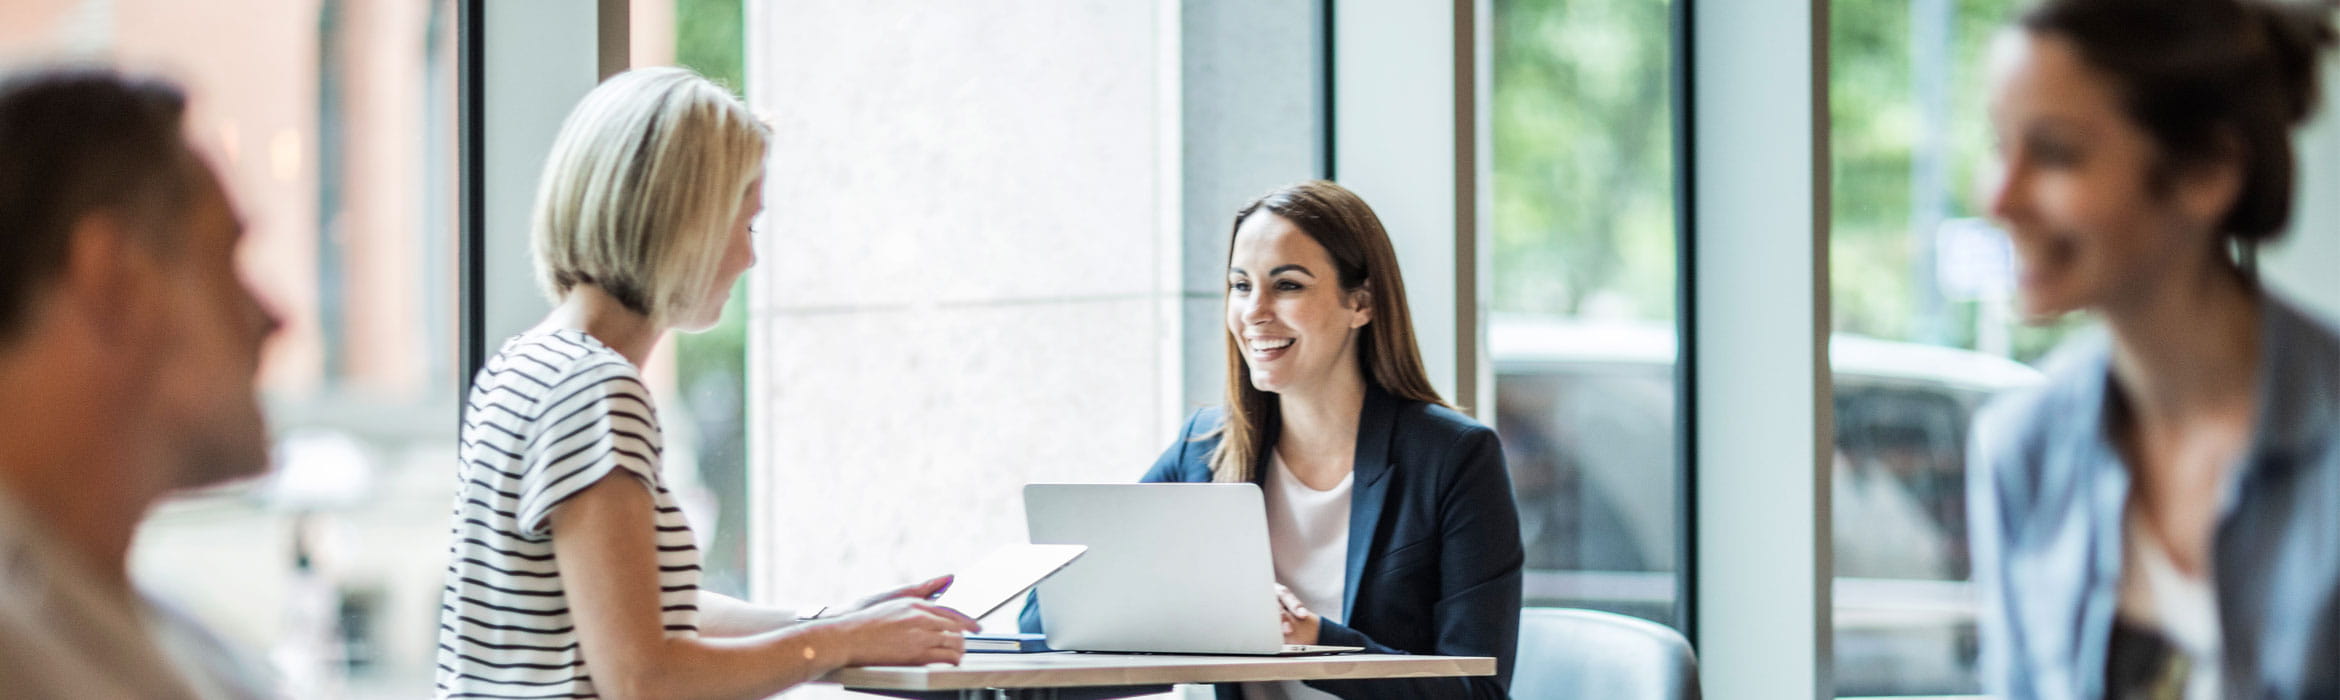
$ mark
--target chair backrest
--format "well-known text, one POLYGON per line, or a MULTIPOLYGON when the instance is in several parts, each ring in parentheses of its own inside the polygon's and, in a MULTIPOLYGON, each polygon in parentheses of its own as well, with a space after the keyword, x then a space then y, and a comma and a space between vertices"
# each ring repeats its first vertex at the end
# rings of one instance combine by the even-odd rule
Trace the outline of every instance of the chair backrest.
POLYGON ((1556 700, 1582 698, 1630 698, 1654 700, 1698 700, 1700 693, 1695 657, 1687 641, 1675 630, 1646 620, 1600 611, 1553 608, 1526 608, 1522 612, 1517 660, 1510 690, 1513 700, 1556 700))

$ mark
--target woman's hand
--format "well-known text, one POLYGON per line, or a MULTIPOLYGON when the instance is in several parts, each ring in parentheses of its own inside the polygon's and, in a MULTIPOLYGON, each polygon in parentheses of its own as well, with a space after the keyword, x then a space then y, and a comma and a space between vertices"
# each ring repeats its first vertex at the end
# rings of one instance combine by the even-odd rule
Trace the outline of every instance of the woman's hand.
POLYGON ((964 634, 980 630, 978 624, 963 614, 916 597, 896 597, 836 618, 833 623, 843 634, 847 654, 845 664, 851 666, 884 665, 921 665, 935 663, 957 664, 964 654, 964 634))
POLYGON ((1284 643, 1310 645, 1318 643, 1320 636, 1320 618, 1306 607, 1288 587, 1279 583, 1274 585, 1280 606, 1284 643))
POLYGON ((923 582, 908 585, 870 595, 855 602, 846 608, 845 612, 854 612, 867 609, 880 603, 899 598, 909 598, 921 600, 930 600, 948 588, 954 581, 954 576, 946 574, 923 582))

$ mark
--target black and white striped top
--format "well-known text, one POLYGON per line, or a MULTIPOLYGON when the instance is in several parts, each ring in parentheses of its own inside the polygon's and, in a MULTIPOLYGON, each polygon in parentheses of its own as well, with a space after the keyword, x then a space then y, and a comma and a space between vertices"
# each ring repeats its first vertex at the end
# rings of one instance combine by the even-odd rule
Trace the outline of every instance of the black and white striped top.
POLYGON ((564 591, 562 566, 554 559, 550 515, 562 502, 616 470, 637 479, 653 492, 663 619, 667 636, 695 636, 700 559, 691 530, 660 476, 661 432, 651 398, 635 367, 618 353, 579 330, 528 333, 509 340, 475 377, 462 430, 452 542, 438 638, 437 694, 443 698, 558 698, 596 695, 583 660, 564 591))

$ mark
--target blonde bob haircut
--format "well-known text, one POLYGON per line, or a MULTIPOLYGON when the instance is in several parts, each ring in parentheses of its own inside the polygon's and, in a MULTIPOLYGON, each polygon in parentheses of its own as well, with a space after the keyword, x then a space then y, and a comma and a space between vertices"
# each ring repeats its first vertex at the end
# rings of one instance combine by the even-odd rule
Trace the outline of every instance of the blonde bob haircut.
POLYGON ((631 70, 612 77, 591 91, 565 120, 545 164, 534 209, 531 237, 539 285, 556 305, 577 285, 591 283, 630 309, 662 325, 682 321, 708 293, 743 198, 762 170, 770 133, 733 94, 687 69, 663 67, 631 70))

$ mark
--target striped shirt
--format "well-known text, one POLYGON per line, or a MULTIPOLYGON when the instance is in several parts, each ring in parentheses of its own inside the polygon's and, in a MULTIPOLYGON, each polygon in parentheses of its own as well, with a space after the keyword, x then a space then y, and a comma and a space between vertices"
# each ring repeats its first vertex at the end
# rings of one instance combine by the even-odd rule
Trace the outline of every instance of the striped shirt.
POLYGON ((565 596, 562 568, 554 556, 550 524, 553 508, 613 472, 624 472, 653 492, 663 619, 667 636, 695 636, 700 559, 690 528, 660 477, 661 432, 649 393, 629 360, 579 330, 528 333, 508 341, 474 378, 462 431, 449 570, 443 599, 437 656, 437 694, 443 698, 550 698, 595 696, 565 596))

